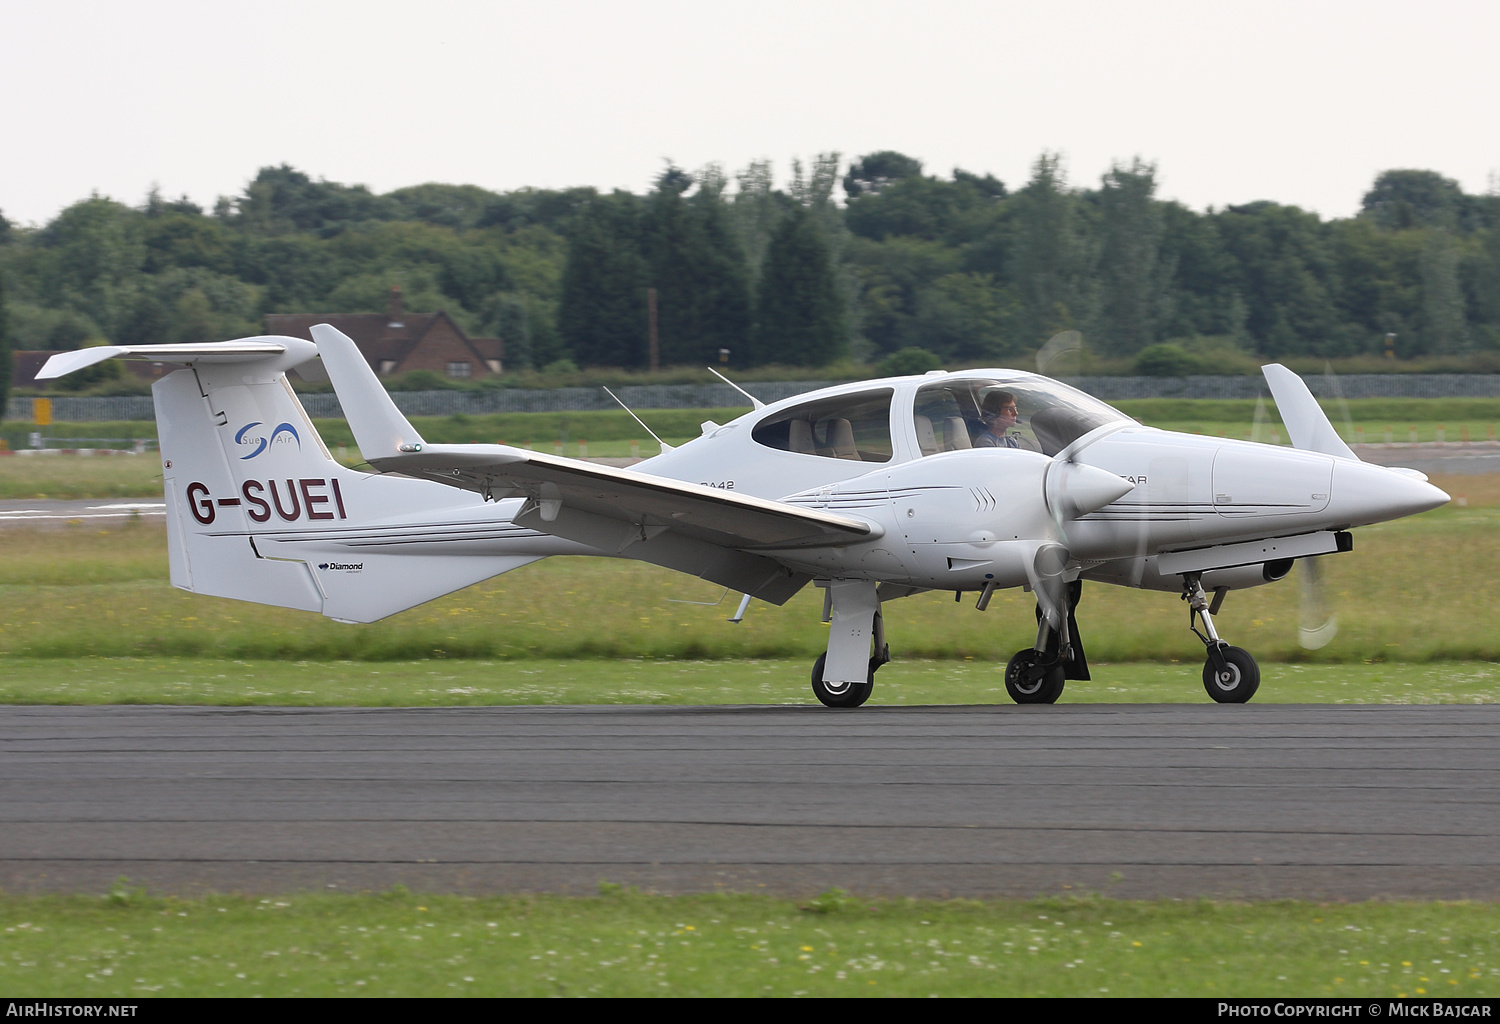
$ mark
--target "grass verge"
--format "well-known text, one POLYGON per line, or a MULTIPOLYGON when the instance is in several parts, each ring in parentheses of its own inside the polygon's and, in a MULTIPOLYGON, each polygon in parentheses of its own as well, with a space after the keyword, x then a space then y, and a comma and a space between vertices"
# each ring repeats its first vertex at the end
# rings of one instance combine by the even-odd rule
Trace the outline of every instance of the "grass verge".
POLYGON ((0 897, 0 988, 16 996, 570 996, 1207 996, 1479 997, 1500 994, 1500 908, 1492 904, 1119 901, 1096 896, 1025 901, 870 900, 833 891, 800 903, 756 895, 649 896, 605 884, 599 897, 416 895, 400 889, 375 895, 302 894, 273 897, 150 898, 122 881, 108 896, 0 897))

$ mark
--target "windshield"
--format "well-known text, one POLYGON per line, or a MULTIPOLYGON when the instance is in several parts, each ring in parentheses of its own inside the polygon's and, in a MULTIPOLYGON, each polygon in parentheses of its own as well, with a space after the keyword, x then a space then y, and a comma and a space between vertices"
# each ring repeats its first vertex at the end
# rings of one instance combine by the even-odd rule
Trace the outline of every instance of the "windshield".
POLYGON ((914 406, 914 424, 918 445, 923 455, 974 447, 1022 448, 1053 456, 1081 436, 1105 424, 1134 421, 1108 405, 1060 382, 1038 378, 1010 381, 976 378, 930 384, 918 390, 914 406))

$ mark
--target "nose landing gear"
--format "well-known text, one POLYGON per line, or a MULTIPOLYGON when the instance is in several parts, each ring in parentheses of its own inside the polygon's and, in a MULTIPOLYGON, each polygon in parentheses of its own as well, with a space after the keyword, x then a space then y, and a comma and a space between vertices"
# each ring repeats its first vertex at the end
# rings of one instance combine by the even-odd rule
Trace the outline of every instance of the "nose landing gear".
POLYGON ((1218 589, 1211 605, 1202 588, 1199 573, 1184 574, 1182 599, 1188 601, 1190 610, 1189 627, 1206 646, 1207 657, 1202 676, 1205 690, 1218 703, 1246 703, 1253 697, 1261 683, 1258 664, 1246 650, 1229 645, 1219 638, 1211 617, 1219 611, 1226 590, 1218 589), (1205 631, 1199 631, 1195 623, 1200 617, 1205 631))

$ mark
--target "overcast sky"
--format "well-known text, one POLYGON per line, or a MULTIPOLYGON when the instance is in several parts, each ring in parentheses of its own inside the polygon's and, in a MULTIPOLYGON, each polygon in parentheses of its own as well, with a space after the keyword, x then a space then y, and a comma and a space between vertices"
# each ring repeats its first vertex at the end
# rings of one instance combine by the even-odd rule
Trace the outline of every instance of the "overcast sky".
POLYGON ((384 190, 430 181, 477 184, 493 190, 581 185, 644 191, 668 159, 691 170, 713 160, 731 171, 768 157, 784 182, 792 157, 895 149, 922 159, 929 173, 990 172, 1017 188, 1042 150, 1061 152, 1073 182, 1093 186, 1111 163, 1139 156, 1158 165, 1159 194, 1198 209, 1270 198, 1333 216, 1349 216, 1379 170, 1402 167, 1434 169, 1481 193, 1500 166, 1500 5, 1492 1, 1228 2, 929 0, 698 2, 288 2, 213 3, 0 0, 0 212, 13 221, 41 223, 92 191, 138 204, 152 184, 210 207, 218 194, 237 194, 262 165, 287 163, 317 177, 384 190))

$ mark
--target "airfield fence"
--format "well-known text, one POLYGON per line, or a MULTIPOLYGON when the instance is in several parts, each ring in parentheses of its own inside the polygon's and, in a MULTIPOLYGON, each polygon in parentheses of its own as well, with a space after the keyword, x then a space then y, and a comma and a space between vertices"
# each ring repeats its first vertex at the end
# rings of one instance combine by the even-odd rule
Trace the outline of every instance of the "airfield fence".
MULTIPOLYGON (((392 393, 396 404, 406 415, 437 415, 604 410, 618 407, 600 387, 539 390, 521 389, 452 390, 392 393)), ((1340 376, 1310 375, 1304 378, 1313 394, 1319 397, 1395 398, 1500 397, 1500 375, 1428 374, 1368 374, 1340 376)), ((1076 387, 1105 401, 1152 398, 1236 399, 1269 395, 1261 376, 1124 377, 1093 377, 1062 378, 1076 387)), ((637 385, 613 389, 630 409, 731 408, 747 405, 743 397, 728 385, 717 384, 637 385)), ((109 422, 154 419, 151 396, 52 397, 53 419, 59 422, 109 422)), ((748 382, 744 389, 767 404, 834 384, 830 381, 748 382)), ((313 418, 339 418, 343 416, 336 394, 309 393, 298 396, 313 418)), ((32 421, 32 398, 12 395, 7 402, 5 420, 32 421)))

